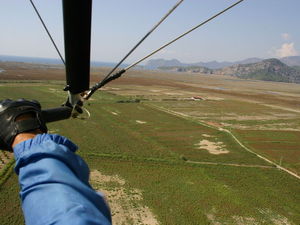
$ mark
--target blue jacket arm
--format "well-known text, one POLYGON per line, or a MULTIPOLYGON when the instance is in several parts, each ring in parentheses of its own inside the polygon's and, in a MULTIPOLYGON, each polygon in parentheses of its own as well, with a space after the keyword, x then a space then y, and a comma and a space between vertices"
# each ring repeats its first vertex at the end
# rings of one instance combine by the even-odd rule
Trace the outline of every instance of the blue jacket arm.
POLYGON ((21 187, 20 195, 26 224, 30 225, 51 224, 59 224, 86 225, 111 224, 111 220, 110 211, 103 197, 92 189, 89 184, 89 169, 85 162, 75 153, 78 147, 66 138, 58 135, 42 134, 34 138, 18 144, 14 148, 14 152, 16 160, 16 165, 15 170, 19 177, 20 189, 21 187))

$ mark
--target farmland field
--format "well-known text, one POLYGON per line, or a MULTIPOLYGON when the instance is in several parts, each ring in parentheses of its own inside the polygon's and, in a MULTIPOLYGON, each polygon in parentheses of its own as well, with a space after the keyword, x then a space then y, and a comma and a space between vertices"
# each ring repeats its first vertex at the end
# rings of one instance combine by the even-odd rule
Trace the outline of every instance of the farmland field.
MULTIPOLYGON (((263 159, 258 157, 257 154, 300 175, 300 85, 266 82, 245 81, 224 77, 183 74, 161 74, 157 72, 133 71, 123 78, 95 94, 86 106, 91 115, 89 119, 71 119, 49 124, 49 131, 69 137, 80 147, 79 153, 88 163, 92 172, 91 183, 97 189, 104 191, 111 205, 116 224, 186 224, 300 224, 300 180, 263 159), (242 144, 236 141, 233 136, 237 138, 242 144)), ((58 69, 49 69, 31 68, 23 74, 27 81, 20 82, 14 74, 22 73, 22 69, 15 70, 6 68, 7 73, 0 84, 0 98, 19 98, 38 99, 44 108, 56 107, 64 101, 66 95, 62 90, 64 84, 60 81, 47 81, 53 75, 55 80, 63 79, 62 72, 58 69), (26 77, 33 71, 34 77, 26 77), (44 76, 38 77, 43 72, 44 76)), ((2 152, 1 157, 0 197, 1 201, 0 224, 22 224, 23 219, 19 201, 17 177, 12 172, 12 156, 2 152)), ((100 79, 96 75, 93 80, 100 79)))

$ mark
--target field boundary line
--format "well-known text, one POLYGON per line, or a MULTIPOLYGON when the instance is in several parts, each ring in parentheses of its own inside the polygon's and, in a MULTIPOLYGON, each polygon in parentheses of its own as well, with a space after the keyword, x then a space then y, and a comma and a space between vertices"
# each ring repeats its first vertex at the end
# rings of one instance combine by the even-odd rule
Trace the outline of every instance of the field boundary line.
POLYGON ((278 169, 274 166, 270 166, 256 165, 239 164, 231 163, 223 163, 213 162, 209 162, 193 161, 189 160, 187 161, 186 162, 186 163, 197 164, 210 165, 214 165, 229 166, 238 167, 255 168, 259 168, 274 169, 278 169))
POLYGON ((137 161, 141 161, 145 162, 146 161, 160 163, 178 163, 183 164, 183 161, 181 160, 164 159, 160 158, 153 158, 129 156, 130 155, 115 154, 97 153, 86 152, 80 155, 83 156, 94 156, 98 157, 115 159, 124 160, 137 161))
POLYGON ((296 113, 300 113, 300 110, 299 110, 288 108, 283 107, 269 104, 265 104, 261 103, 264 107, 265 106, 275 109, 278 109, 287 111, 296 113))
POLYGON ((183 165, 187 164, 209 165, 220 166, 231 166, 236 167, 255 168, 276 169, 278 169, 274 166, 254 165, 228 163, 214 162, 194 161, 189 160, 185 161, 179 160, 163 159, 157 158, 146 158, 123 155, 113 155, 101 153, 85 153, 81 156, 94 156, 102 158, 106 158, 122 160, 139 161, 146 162, 165 163, 170 163, 173 165, 175 163, 183 165))
POLYGON ((186 119, 188 119, 188 118, 197 123, 204 126, 209 127, 216 130, 225 132, 229 134, 243 149, 255 155, 265 161, 271 164, 278 169, 283 171, 291 175, 300 180, 300 175, 297 174, 283 167, 278 164, 259 154, 253 151, 247 147, 243 144, 241 142, 232 132, 226 129, 206 124, 206 122, 204 121, 198 120, 193 117, 186 114, 177 112, 161 107, 154 105, 150 103, 147 103, 145 104, 153 108, 170 114, 173 115, 186 119))

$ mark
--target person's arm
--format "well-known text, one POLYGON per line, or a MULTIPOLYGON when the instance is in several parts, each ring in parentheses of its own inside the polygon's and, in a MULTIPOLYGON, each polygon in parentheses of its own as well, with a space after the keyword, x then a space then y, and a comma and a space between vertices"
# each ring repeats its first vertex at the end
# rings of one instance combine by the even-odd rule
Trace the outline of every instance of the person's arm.
POLYGON ((89 174, 89 169, 85 162, 78 156, 75 153, 77 146, 64 137, 57 135, 41 134, 37 135, 29 133, 16 136, 14 143, 14 152, 16 160, 16 172, 19 176, 19 181, 21 188, 20 195, 26 224, 70 224, 74 225, 95 224, 111 224, 110 211, 102 196, 95 192, 90 186, 88 182, 89 174), (23 140, 27 138, 29 139, 19 143, 18 140, 23 140))
POLYGON ((64 225, 86 225, 111 224, 111 218, 110 211, 103 197, 91 188, 88 181, 89 177, 89 169, 85 162, 75 153, 78 147, 66 138, 58 135, 47 134, 47 128, 41 112, 41 105, 36 101, 29 101, 22 99, 15 101, 7 99, 0 102, 0 149, 11 151, 13 150, 16 161, 15 171, 19 177, 20 189, 20 194, 26 225, 33 225, 57 224, 64 225))

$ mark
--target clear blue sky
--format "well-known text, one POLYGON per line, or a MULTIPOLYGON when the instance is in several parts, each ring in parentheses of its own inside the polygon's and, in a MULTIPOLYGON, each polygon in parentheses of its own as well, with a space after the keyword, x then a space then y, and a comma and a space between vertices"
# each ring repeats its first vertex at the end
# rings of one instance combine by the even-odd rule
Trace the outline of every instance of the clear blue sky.
MULTIPOLYGON (((300 51, 300 31, 299 27, 300 17, 300 0, 245 0, 244 2, 166 49, 151 58, 162 58, 169 59, 176 58, 184 62, 192 62, 216 60, 221 61, 231 61, 254 57, 266 58, 299 55, 300 51)), ((129 50, 178 0, 93 0, 92 59, 98 61, 115 62, 121 59, 129 50)), ((0 0, 0 25, 1 29, 0 42, 0 55, 10 55, 59 58, 56 53, 31 6, 29 0, 0 0)), ((230 0, 185 0, 182 4, 146 42, 128 59, 127 63, 132 62, 139 58, 214 14, 236 1, 230 0)), ((63 47, 62 12, 60 0, 34 0, 49 29, 62 52, 63 47)))

